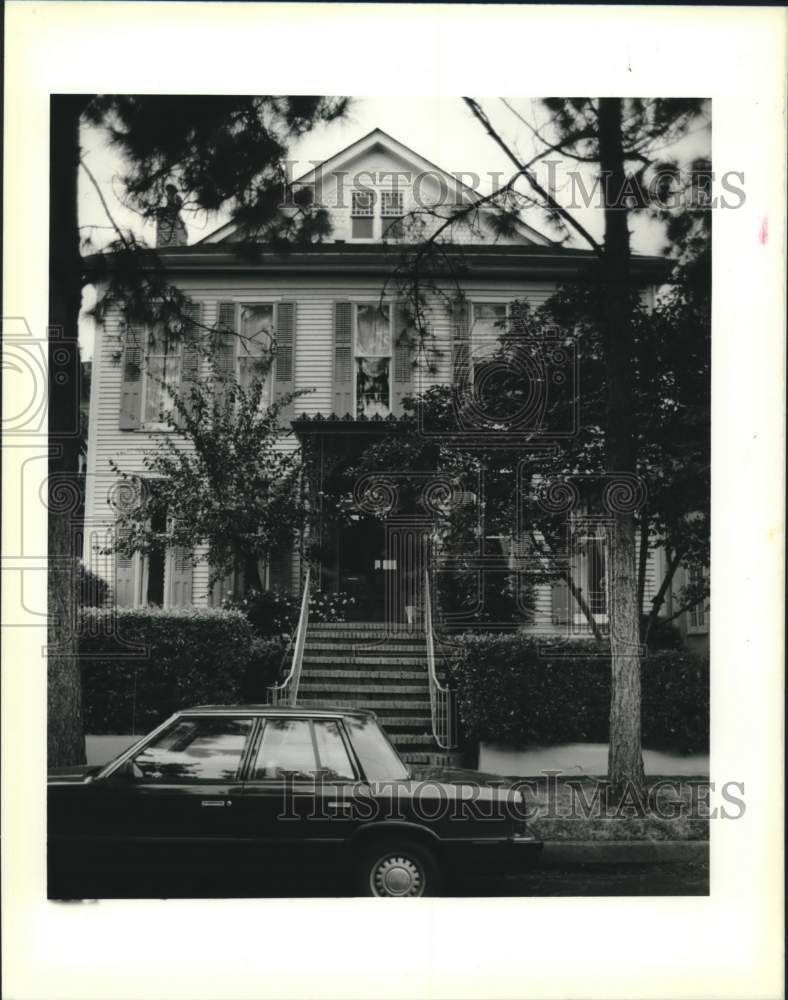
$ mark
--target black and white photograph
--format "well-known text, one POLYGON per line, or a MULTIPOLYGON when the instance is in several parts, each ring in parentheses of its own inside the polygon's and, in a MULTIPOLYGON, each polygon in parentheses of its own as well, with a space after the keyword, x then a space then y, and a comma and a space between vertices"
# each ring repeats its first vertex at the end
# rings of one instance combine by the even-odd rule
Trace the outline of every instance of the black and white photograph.
MULTIPOLYGON (((741 362, 745 393, 721 396, 720 275, 737 282, 720 234, 755 211, 748 251, 783 257, 784 202, 753 208, 751 173, 719 150, 717 134, 730 128, 730 111, 711 86, 677 86, 666 63, 662 94, 574 72, 591 97, 510 73, 506 90, 475 70, 464 94, 324 85, 260 68, 260 93, 224 82, 216 65, 206 64, 201 86, 137 69, 138 86, 44 86, 46 141, 37 152, 46 198, 39 232, 43 328, 7 300, 3 315, 4 374, 17 379, 15 402, 2 422, 16 490, 19 544, 8 549, 20 581, 10 589, 21 610, 31 611, 33 587, 45 586, 36 607, 40 673, 40 903, 62 919, 148 907, 225 922, 240 905, 264 941, 285 918, 283 906, 342 906, 360 922, 405 920, 401 907, 506 906, 501 923, 521 921, 523 945, 541 907, 717 905, 717 830, 738 832, 768 792, 729 752, 722 768, 710 752, 726 738, 713 726, 724 696, 760 667, 756 658, 730 667, 723 648, 740 628, 745 647, 755 624, 743 596, 754 577, 736 579, 741 604, 732 620, 731 578, 717 528, 738 519, 738 546, 782 539, 779 507, 760 519, 729 512, 717 486, 730 472, 717 422, 720 402, 746 423, 749 396, 760 393, 741 362), (428 902, 362 904, 361 897, 425 898, 428 902)), ((256 25, 262 55, 289 24, 326 25, 312 5, 239 4, 240 24, 256 25)), ((207 980, 190 996, 357 996, 338 981, 222 990, 207 980)), ((375 17, 394 18, 385 4, 360 9, 354 37, 376 48, 382 66, 388 46, 375 17)), ((614 989, 530 992, 488 983, 467 996, 619 995, 614 989)), ((738 330, 736 350, 762 355, 785 319, 774 315, 768 342, 755 324, 738 330)), ((781 703, 743 699, 734 741, 781 703)), ((204 33, 185 20, 182 52, 191 80, 204 33)), ((130 957, 145 957, 145 911, 124 927, 130 957)), ((49 993, 20 978, 11 997, 83 995, 71 985, 49 993)), ((114 5, 61 5, 86 16, 114 5)), ((754 416, 747 438, 776 429, 754 416)), ((779 578, 776 548, 759 565, 779 578)), ((700 970, 686 996, 707 995, 700 970)), ((20 27, 36 5, 13 4, 20 27)), ((680 995, 666 982, 641 996, 680 995)), ((111 995, 142 994, 117 982, 111 995)), ((14 781, 38 778, 14 765, 14 781)), ((782 451, 771 451, 776 484, 782 451)))

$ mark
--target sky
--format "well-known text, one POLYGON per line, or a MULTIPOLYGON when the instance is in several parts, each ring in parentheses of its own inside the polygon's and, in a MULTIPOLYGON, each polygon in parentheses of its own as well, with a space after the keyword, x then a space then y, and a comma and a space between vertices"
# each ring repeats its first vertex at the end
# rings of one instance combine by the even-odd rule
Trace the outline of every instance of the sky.
MULTIPOLYGON (((515 170, 510 161, 483 129, 460 97, 440 98, 365 97, 353 99, 346 119, 318 127, 293 145, 289 156, 294 162, 291 176, 297 177, 312 167, 311 160, 324 160, 378 127, 448 172, 470 171, 480 176, 479 193, 487 194, 495 183, 504 184, 515 170)), ((91 127, 82 127, 82 156, 94 177, 117 224, 153 244, 156 229, 122 204, 119 177, 124 164, 115 151, 109 148, 103 133, 91 127)), ((78 203, 82 237, 90 236, 93 251, 99 249, 114 239, 114 230, 92 182, 84 171, 80 171, 78 203)), ((479 101, 505 139, 527 161, 537 149, 536 141, 525 125, 497 98, 486 98, 479 101)), ((631 218, 632 248, 637 253, 658 254, 664 248, 664 237, 661 226, 644 218, 631 218)), ((669 151, 687 159, 710 154, 710 125, 695 130, 669 151)), ((185 215, 189 243, 197 242, 227 221, 227 215, 200 215, 185 215)), ((94 302, 93 289, 87 288, 84 296, 80 330, 83 359, 93 357, 93 322, 84 313, 94 302)), ((603 217, 599 207, 578 208, 574 213, 595 239, 602 235, 603 217)), ((533 99, 511 98, 510 103, 523 118, 537 126, 543 122, 545 116, 533 99)), ((551 238, 556 238, 538 211, 523 216, 528 223, 551 238)), ((546 168, 541 166, 540 181, 547 179, 546 168)), ((586 188, 591 188, 591 176, 586 177, 586 188)), ((566 245, 584 245, 574 239, 566 245)), ((561 166, 556 173, 561 184, 561 166)))

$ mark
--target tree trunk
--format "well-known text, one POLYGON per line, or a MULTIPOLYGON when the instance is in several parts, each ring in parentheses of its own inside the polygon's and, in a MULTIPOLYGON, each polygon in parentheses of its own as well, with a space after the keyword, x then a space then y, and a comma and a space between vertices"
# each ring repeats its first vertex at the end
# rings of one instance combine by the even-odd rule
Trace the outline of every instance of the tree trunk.
MULTIPOLYGON (((634 473, 636 467, 633 393, 631 385, 631 362, 634 352, 630 297, 630 255, 628 214, 621 201, 625 180, 622 134, 622 107, 620 98, 601 98, 599 102, 599 159, 605 202, 605 248, 602 262, 605 306, 604 336, 607 389, 605 437, 607 473, 634 473)), ((644 801, 645 785, 641 743, 641 686, 639 646, 640 636, 636 558, 637 545, 635 519, 631 512, 613 510, 610 537, 609 578, 612 668, 608 772, 611 798, 619 801, 626 793, 644 801)))
POLYGON ((78 478, 80 378, 78 335, 78 318, 81 300, 82 274, 77 217, 77 180, 79 160, 79 120, 87 99, 81 96, 53 97, 51 104, 49 271, 50 285, 49 316, 49 414, 48 553, 49 557, 47 673, 48 691, 48 763, 50 767, 85 762, 80 669, 76 639, 77 597, 76 555, 82 534, 78 519, 78 478))

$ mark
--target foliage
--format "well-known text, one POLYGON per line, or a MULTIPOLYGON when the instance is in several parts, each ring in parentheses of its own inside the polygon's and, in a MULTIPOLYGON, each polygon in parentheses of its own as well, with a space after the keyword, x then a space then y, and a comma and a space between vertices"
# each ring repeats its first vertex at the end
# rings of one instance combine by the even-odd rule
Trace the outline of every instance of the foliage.
POLYGON ((88 609, 80 611, 79 650, 83 684, 83 701, 86 731, 92 733, 145 732, 179 709, 204 703, 231 703, 240 701, 254 684, 257 675, 274 676, 272 645, 260 642, 246 618, 240 612, 215 609, 88 609))
POLYGON ((105 131, 112 145, 122 154, 127 170, 120 180, 126 196, 137 210, 148 216, 155 215, 165 199, 167 184, 175 184, 184 195, 184 208, 215 213, 226 210, 256 239, 288 238, 296 231, 282 207, 288 203, 304 208, 300 199, 287 198, 287 179, 281 170, 291 144, 319 124, 330 123, 344 116, 349 103, 346 98, 313 96, 159 95, 99 95, 86 105, 85 119, 105 131))
MULTIPOLYGON (((605 648, 592 644, 571 648, 549 645, 530 636, 467 635, 462 637, 462 647, 452 656, 451 673, 458 692, 459 713, 466 739, 529 745, 551 745, 567 742, 607 742, 610 705, 610 659, 605 648)), ((646 747, 687 752, 707 750, 709 734, 709 679, 708 662, 686 651, 668 650, 647 653, 642 664, 643 742, 646 747)))
POLYGON ((201 541, 206 547, 198 557, 211 563, 211 583, 240 566, 244 567, 247 586, 259 585, 259 563, 287 548, 302 525, 304 507, 300 489, 300 450, 287 451, 276 447, 282 436, 279 414, 292 397, 292 393, 265 407, 261 403, 265 378, 256 376, 246 388, 231 376, 223 380, 209 379, 194 384, 184 397, 176 396, 165 418, 174 433, 161 435, 154 447, 143 455, 145 481, 127 474, 112 460, 110 464, 133 498, 117 508, 118 550, 125 553, 157 551, 170 546, 191 549, 201 541))
POLYGON ((658 618, 656 624, 649 626, 650 615, 642 615, 641 620, 641 633, 649 651, 668 650, 678 650, 684 648, 684 638, 681 631, 671 622, 667 621, 663 618, 658 618))
MULTIPOLYGON (((280 591, 264 591, 252 590, 241 599, 225 601, 225 607, 241 611, 248 619, 257 634, 264 637, 275 636, 290 636, 296 627, 300 611, 300 597, 292 594, 280 591)), ((356 602, 353 597, 343 593, 330 593, 314 592, 310 595, 309 608, 310 621, 321 622, 345 622, 347 613, 356 602)))
POLYGON ((352 485, 367 474, 385 480, 387 476, 395 477, 398 509, 424 510, 423 488, 426 475, 438 489, 430 502, 432 566, 450 563, 451 570, 443 569, 436 575, 435 614, 440 619, 484 622, 505 628, 523 624, 533 606, 533 588, 511 573, 506 543, 518 518, 514 471, 523 455, 520 449, 497 449, 491 454, 480 454, 478 450, 446 442, 447 435, 457 428, 453 387, 441 384, 403 401, 403 417, 388 426, 388 433, 365 449, 340 478, 335 502, 341 517, 343 503, 349 510, 353 496, 352 485), (473 611, 479 599, 478 556, 484 551, 486 566, 482 605, 473 611), (503 546, 493 552, 494 538, 503 538, 503 546))
POLYGON ((78 599, 79 607, 102 607, 106 602, 109 596, 110 588, 106 581, 101 577, 94 573, 81 562, 77 565, 79 594, 78 599))

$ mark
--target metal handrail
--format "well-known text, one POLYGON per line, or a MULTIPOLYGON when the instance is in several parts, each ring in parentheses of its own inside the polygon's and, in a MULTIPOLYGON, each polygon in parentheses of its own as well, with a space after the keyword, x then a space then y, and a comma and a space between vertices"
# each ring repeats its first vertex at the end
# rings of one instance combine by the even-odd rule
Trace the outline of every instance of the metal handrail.
POLYGON ((302 664, 304 648, 309 616, 310 580, 310 567, 307 567, 297 629, 295 635, 295 644, 292 663, 286 678, 279 684, 268 687, 268 703, 274 705, 280 705, 284 704, 295 705, 297 700, 302 664))
POLYGON ((436 673, 429 571, 425 569, 424 580, 424 617, 426 637, 430 699, 433 734, 439 747, 444 750, 454 750, 458 747, 457 732, 456 695, 453 690, 441 684, 436 673))

